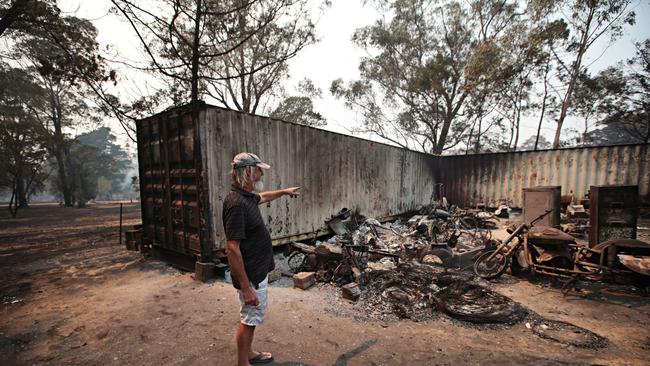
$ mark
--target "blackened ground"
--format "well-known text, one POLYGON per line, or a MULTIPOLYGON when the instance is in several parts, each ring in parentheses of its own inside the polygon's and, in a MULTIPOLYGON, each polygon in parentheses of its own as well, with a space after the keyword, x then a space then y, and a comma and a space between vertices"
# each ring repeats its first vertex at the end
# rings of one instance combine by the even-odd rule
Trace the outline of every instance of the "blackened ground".
MULTIPOLYGON (((38 205, 19 212, 18 219, 10 219, 5 210, 0 212, 0 354, 4 365, 234 365, 234 334, 238 319, 238 298, 231 285, 219 280, 205 284, 194 281, 191 273, 181 272, 163 263, 142 257, 119 246, 117 234, 119 204, 100 204, 83 209, 63 208, 53 205, 38 205)), ((256 348, 274 352, 277 365, 407 365, 512 364, 548 365, 580 364, 647 365, 650 358, 650 299, 625 287, 613 287, 587 284, 566 296, 543 280, 532 282, 507 275, 489 287, 546 319, 568 322, 607 339, 607 347, 597 349, 581 348, 536 336, 532 322, 526 319, 510 326, 478 327, 444 316, 418 322, 392 319, 374 320, 367 317, 363 309, 342 299, 337 286, 319 285, 306 291, 285 287, 271 287, 269 317, 256 333, 256 348)), ((138 205, 125 207, 125 225, 139 223, 138 205)), ((557 336, 569 336, 558 330, 557 336)))

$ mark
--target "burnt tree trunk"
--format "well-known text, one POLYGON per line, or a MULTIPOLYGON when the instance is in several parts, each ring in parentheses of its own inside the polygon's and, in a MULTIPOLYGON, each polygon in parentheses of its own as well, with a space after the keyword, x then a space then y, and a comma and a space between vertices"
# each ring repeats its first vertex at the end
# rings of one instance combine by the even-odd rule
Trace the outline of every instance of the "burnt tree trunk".
POLYGON ((548 80, 547 80, 549 69, 549 65, 548 61, 545 68, 544 77, 544 91, 541 108, 541 113, 539 121, 534 148, 537 152, 538 148, 539 139, 541 131, 541 128, 544 118, 548 93, 548 80))
POLYGON ((476 153, 476 154, 480 153, 481 146, 480 143, 481 136, 483 132, 482 129, 482 117, 479 118, 478 128, 474 149, 474 153, 476 153))
POLYGON ((51 118, 54 129, 53 137, 50 148, 56 160, 58 178, 61 192, 63 196, 65 207, 72 207, 74 204, 73 195, 69 173, 69 167, 68 163, 70 159, 69 155, 69 151, 66 146, 65 136, 62 130, 62 109, 60 100, 54 89, 50 87, 50 106, 52 114, 51 118))
MULTIPOLYGON (((66 165, 65 161, 66 161, 63 147, 56 142, 54 148, 53 146, 53 151, 57 165, 57 174, 60 186, 60 189, 63 196, 65 206, 69 207, 73 206, 72 191, 69 182, 68 178, 66 165)), ((56 136, 55 137, 56 140, 60 140, 56 136)))
POLYGON ((50 149, 56 160, 58 180, 60 185, 60 189, 63 196, 65 207, 73 207, 72 190, 70 186, 70 179, 68 175, 68 170, 67 161, 69 161, 69 153, 65 147, 66 142, 62 129, 62 114, 61 103, 58 96, 55 91, 51 87, 49 88, 50 98, 51 118, 54 129, 50 149))
POLYGON ((450 128, 453 121, 457 115, 466 98, 469 93, 466 92, 460 96, 454 105, 455 95, 447 96, 445 97, 446 101, 446 112, 444 117, 443 124, 437 144, 434 150, 434 154, 440 155, 444 149, 450 128))
POLYGON ((24 208, 28 207, 27 190, 26 186, 25 181, 21 174, 17 179, 16 184, 16 196, 18 207, 23 208, 24 208))
POLYGON ((580 72, 583 57, 587 50, 587 46, 591 23, 593 19, 595 11, 595 3, 590 5, 590 12, 585 23, 585 28, 583 32, 577 53, 576 59, 572 65, 569 77, 569 84, 565 95, 562 102, 560 114, 557 122, 557 126, 553 143, 553 148, 555 149, 559 148, 559 143, 562 127, 568 111, 571 101, 571 96, 577 82, 580 72))

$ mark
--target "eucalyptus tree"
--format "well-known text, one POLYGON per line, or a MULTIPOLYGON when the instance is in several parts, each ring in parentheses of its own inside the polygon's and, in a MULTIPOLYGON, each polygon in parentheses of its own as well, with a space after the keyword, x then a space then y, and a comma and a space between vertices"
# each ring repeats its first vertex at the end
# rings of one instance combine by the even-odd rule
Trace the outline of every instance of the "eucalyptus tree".
POLYGON ((46 27, 56 23, 60 12, 58 10, 55 0, 0 0, 0 37, 11 31, 24 32, 28 32, 35 27, 46 27))
POLYGON ((331 93, 345 100, 347 106, 361 113, 365 129, 406 148, 415 143, 421 150, 439 154, 467 140, 468 130, 474 133, 471 124, 473 115, 483 116, 486 112, 481 107, 495 82, 504 56, 500 43, 523 14, 517 1, 473 1, 469 3, 453 1, 414 0, 402 1, 376 0, 376 4, 390 13, 386 18, 356 31, 353 41, 371 55, 363 58, 359 66, 361 79, 347 83, 339 79, 332 82, 331 93))
POLYGON ((555 54, 559 65, 560 77, 565 87, 561 100, 561 104, 553 144, 554 149, 559 147, 561 132, 564 121, 569 112, 574 91, 579 78, 584 71, 586 54, 598 40, 605 41, 604 37, 609 37, 609 43, 621 37, 625 25, 631 25, 635 23, 636 14, 631 8, 635 0, 564 0, 557 2, 558 14, 563 15, 563 19, 567 24, 570 33, 569 40, 565 49, 567 56, 555 54), (568 58, 570 62, 564 62, 568 58))
POLYGON ((270 114, 270 117, 296 123, 303 125, 312 127, 323 126, 327 124, 325 117, 314 109, 313 99, 322 98, 322 90, 318 88, 308 79, 305 79, 299 83, 298 90, 298 95, 289 95, 284 97, 277 106, 270 114))
POLYGON ((45 94, 43 89, 35 82, 30 74, 22 70, 0 63, 0 94, 0 187, 7 189, 11 192, 11 196, 8 209, 14 218, 18 209, 28 205, 29 196, 42 188, 45 179, 44 166, 46 155, 45 142, 46 134, 43 127, 34 111, 34 106, 46 104, 45 94))
POLYGON ((69 134, 79 124, 90 122, 99 117, 93 113, 93 105, 88 97, 91 93, 88 81, 102 83, 113 78, 114 74, 106 70, 103 60, 99 55, 96 41, 97 31, 90 21, 70 16, 53 18, 47 25, 33 27, 27 31, 10 34, 13 40, 10 50, 11 58, 33 77, 45 94, 46 104, 35 104, 31 106, 39 121, 48 134, 46 145, 49 152, 54 156, 56 162, 58 184, 66 206, 72 206, 74 202, 72 186, 75 172, 71 164, 70 149, 71 140, 69 134))
POLYGON ((620 89, 621 85, 614 86, 613 83, 619 83, 623 81, 623 76, 621 70, 613 67, 611 67, 595 76, 590 75, 584 72, 578 78, 574 91, 572 107, 569 114, 581 119, 584 126, 582 144, 588 144, 589 129, 594 127, 601 117, 602 109, 604 104, 611 104, 614 95, 610 94, 609 90, 620 89), (606 84, 610 84, 609 88, 604 87, 606 84))
MULTIPOLYGON (((271 96, 277 95, 280 90, 281 81, 288 76, 288 60, 294 57, 307 46, 317 41, 311 6, 318 5, 318 1, 294 0, 276 4, 272 1, 261 1, 246 7, 233 15, 233 19, 228 19, 212 17, 206 20, 206 28, 208 32, 217 36, 225 34, 231 24, 235 24, 239 39, 224 39, 223 43, 242 43, 236 50, 217 58, 207 66, 215 79, 208 79, 206 91, 209 95, 225 106, 249 113, 257 113, 265 104, 271 96), (260 28, 258 19, 264 19, 265 25, 260 28)), ((244 0, 232 0, 224 4, 240 5, 244 0)))
POLYGON ((646 143, 650 142, 650 38, 636 44, 636 52, 634 56, 621 65, 604 70, 597 76, 603 89, 607 90, 608 96, 603 103, 598 103, 599 111, 603 117, 600 121, 600 125, 617 130, 627 137, 626 142, 641 142, 646 143))
POLYGON ((504 55, 495 84, 495 93, 497 110, 510 124, 510 135, 508 143, 508 150, 516 150, 519 143, 519 136, 523 115, 528 114, 540 108, 540 129, 548 102, 548 75, 551 63, 551 55, 550 51, 566 38, 567 32, 565 23, 560 20, 546 21, 545 16, 549 14, 550 8, 543 9, 531 7, 527 9, 526 17, 516 23, 501 41, 501 47, 504 51, 504 55), (540 76, 545 84, 541 103, 534 100, 533 96, 536 82, 540 76))
POLYGON ((144 69, 152 72, 176 87, 176 103, 190 102, 194 105, 201 99, 210 96, 225 106, 248 112, 254 113, 276 89, 279 81, 287 75, 287 61, 295 56, 306 46, 317 41, 308 5, 319 1, 313 0, 159 0, 155 1, 111 0, 117 13, 121 14, 131 26, 138 38, 149 63, 144 69))

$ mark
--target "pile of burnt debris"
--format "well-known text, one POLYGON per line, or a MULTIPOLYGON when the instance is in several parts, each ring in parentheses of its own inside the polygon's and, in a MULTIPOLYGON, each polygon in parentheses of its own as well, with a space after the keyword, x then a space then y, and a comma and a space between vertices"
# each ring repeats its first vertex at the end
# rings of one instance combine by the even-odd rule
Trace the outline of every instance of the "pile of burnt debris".
POLYGON ((375 219, 363 217, 345 208, 326 222, 335 234, 325 241, 316 240, 312 243, 292 243, 292 252, 288 257, 288 266, 294 273, 294 287, 306 289, 318 282, 332 283, 338 286, 343 297, 356 303, 366 317, 379 320, 406 319, 421 321, 435 318, 441 313, 458 320, 481 325, 509 325, 525 322, 527 328, 538 336, 579 347, 597 348, 607 345, 605 339, 590 331, 573 325, 543 318, 509 298, 491 290, 487 282, 464 270, 472 266, 474 260, 486 248, 494 247, 496 242, 491 236, 491 231, 499 226, 498 218, 508 214, 509 208, 501 207, 503 213, 474 210, 463 210, 447 206, 447 210, 432 205, 411 216, 382 224, 375 219))
POLYGON ((294 287, 305 289, 317 282, 334 283, 340 287, 344 298, 355 301, 361 300, 370 312, 378 315, 389 314, 418 321, 431 318, 439 311, 463 320, 480 323, 512 323, 520 321, 527 312, 511 300, 488 289, 467 272, 461 271, 472 266, 474 258, 486 247, 494 245, 490 232, 498 226, 494 213, 453 208, 447 210, 434 206, 428 206, 414 215, 383 224, 372 218, 365 218, 345 208, 326 222, 335 234, 327 240, 310 243, 292 243, 293 252, 288 257, 288 266, 294 273, 294 287))
POLYGON ((472 265, 472 260, 483 248, 494 244, 491 235, 491 230, 496 229, 498 225, 492 213, 475 210, 462 210, 454 207, 450 211, 430 206, 420 209, 418 214, 382 224, 373 218, 366 218, 347 209, 342 210, 326 222, 336 235, 323 242, 317 240, 311 245, 300 243, 292 243, 297 252, 288 262, 293 271, 307 267, 316 268, 320 280, 329 281, 333 280, 338 283, 356 281, 364 268, 373 269, 391 267, 403 260, 415 260, 423 263, 443 265, 450 268, 465 269, 472 265))

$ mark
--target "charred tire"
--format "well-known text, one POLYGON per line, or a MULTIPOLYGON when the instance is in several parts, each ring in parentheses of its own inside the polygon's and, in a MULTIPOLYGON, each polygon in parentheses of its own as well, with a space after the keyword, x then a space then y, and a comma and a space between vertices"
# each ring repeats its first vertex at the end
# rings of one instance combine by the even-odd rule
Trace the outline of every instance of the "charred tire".
POLYGON ((513 324, 521 321, 526 314, 525 309, 511 299, 485 288, 473 284, 461 283, 457 283, 451 285, 447 288, 437 295, 437 305, 439 309, 454 318, 465 321, 475 323, 500 323, 513 324))
POLYGON ((473 268, 475 274, 480 277, 486 279, 491 279, 496 278, 503 274, 508 267, 510 259, 501 253, 497 253, 492 259, 488 259, 495 251, 487 251, 479 256, 475 262, 473 268))
POLYGON ((307 256, 303 253, 298 251, 294 251, 293 253, 288 256, 287 262, 289 267, 293 273, 297 273, 301 271, 306 265, 307 260, 307 256))

